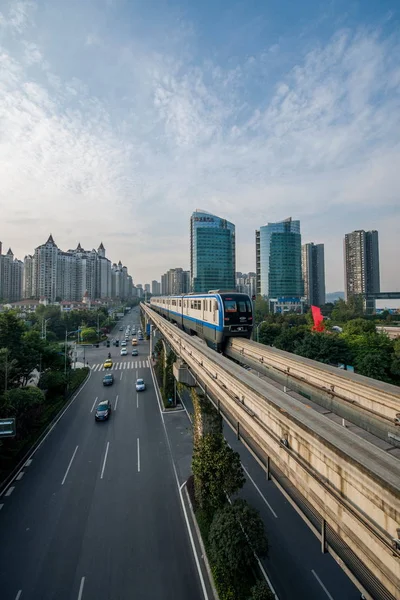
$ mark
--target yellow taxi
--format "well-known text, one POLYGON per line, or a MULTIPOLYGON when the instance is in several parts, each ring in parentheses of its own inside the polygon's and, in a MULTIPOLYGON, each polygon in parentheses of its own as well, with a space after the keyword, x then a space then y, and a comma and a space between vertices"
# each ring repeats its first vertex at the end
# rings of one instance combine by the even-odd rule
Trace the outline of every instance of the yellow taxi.
POLYGON ((107 359, 104 363, 103 366, 105 369, 112 368, 113 364, 112 360, 111 359, 107 359))

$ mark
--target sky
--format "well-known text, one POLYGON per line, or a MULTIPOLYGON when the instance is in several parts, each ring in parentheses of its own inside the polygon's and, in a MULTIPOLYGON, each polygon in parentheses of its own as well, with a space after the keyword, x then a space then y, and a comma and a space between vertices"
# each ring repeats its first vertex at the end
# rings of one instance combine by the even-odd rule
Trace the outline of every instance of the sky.
POLYGON ((126 264, 136 283, 148 283, 172 267, 189 268, 189 218, 197 207, 227 219, 236 224, 237 271, 255 271, 255 228, 290 216, 301 221, 302 242, 325 243, 327 291, 343 290, 343 235, 355 229, 378 229, 380 238, 381 290, 400 291, 400 6, 397 0, 150 0, 2 0, 0 7, 0 240, 21 259, 47 240, 50 233, 63 251, 78 246, 97 248, 102 240, 110 260, 126 264))

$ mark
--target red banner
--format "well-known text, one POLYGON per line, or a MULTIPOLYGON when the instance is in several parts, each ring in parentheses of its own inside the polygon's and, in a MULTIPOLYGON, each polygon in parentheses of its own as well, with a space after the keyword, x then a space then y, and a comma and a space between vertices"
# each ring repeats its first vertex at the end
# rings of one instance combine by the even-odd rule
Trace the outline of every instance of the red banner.
POLYGON ((313 330, 315 331, 319 331, 320 332, 324 330, 323 320, 323 316, 319 307, 315 306, 311 306, 311 309, 314 322, 313 330))

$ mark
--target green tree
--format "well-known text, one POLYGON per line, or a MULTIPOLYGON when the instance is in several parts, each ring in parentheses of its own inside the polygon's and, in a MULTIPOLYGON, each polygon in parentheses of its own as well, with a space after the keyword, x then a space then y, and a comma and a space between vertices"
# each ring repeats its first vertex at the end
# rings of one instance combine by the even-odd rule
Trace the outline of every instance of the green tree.
POLYGON ((353 360, 351 351, 346 341, 337 335, 331 333, 307 332, 302 340, 297 343, 295 349, 295 353, 304 357, 328 364, 337 364, 341 363, 348 364, 352 364, 353 360))
POLYGON ((351 296, 347 302, 342 299, 338 299, 335 303, 331 315, 332 320, 338 323, 344 323, 352 319, 359 317, 363 317, 364 314, 363 299, 361 296, 351 296))
POLYGON ((251 589, 251 596, 248 600, 274 600, 275 596, 270 589, 267 584, 263 581, 259 580, 251 589))
POLYGON ((244 486, 245 480, 239 454, 231 449, 228 445, 222 434, 206 434, 199 439, 194 448, 192 466, 195 482, 196 500, 203 509, 211 512, 218 509, 226 503, 226 495, 231 496, 244 486))
POLYGON ((29 387, 12 389, 4 394, 1 406, 1 417, 12 417, 16 419, 17 435, 17 439, 23 439, 31 429, 40 414, 40 410, 44 402, 44 397, 43 392, 35 387, 29 387))
POLYGON ((18 317, 14 311, 7 311, 0 314, 0 348, 7 348, 11 351, 16 349, 20 345, 22 336, 25 331, 25 326, 22 320, 18 317))
POLYGON ((268 544, 265 533, 263 522, 257 510, 249 506, 245 500, 237 499, 232 504, 228 504, 216 512, 211 524, 208 541, 211 560, 226 574, 226 578, 232 582, 239 589, 245 588, 256 566, 255 552, 260 558, 268 555, 268 544))
POLYGON ((66 379, 64 374, 60 371, 47 371, 42 373, 39 381, 39 388, 46 391, 48 398, 52 399, 53 398, 62 396, 64 394, 66 387, 66 379))
POLYGON ((375 333, 376 327, 374 322, 366 319, 360 318, 356 318, 351 320, 344 324, 343 333, 350 336, 358 335, 366 333, 375 333))
POLYGON ((164 370, 163 377, 163 381, 162 390, 164 398, 166 402, 170 399, 172 399, 174 395, 174 385, 173 364, 176 360, 176 356, 174 352, 170 351, 167 357, 166 365, 164 370))
POLYGON ((307 330, 304 326, 299 326, 297 327, 283 327, 280 334, 275 338, 274 345, 277 348, 289 352, 295 352, 298 343, 300 343, 304 337, 307 330))
POLYGON ((282 327, 279 324, 273 323, 264 322, 260 325, 259 330, 258 341, 263 344, 268 345, 274 345, 276 338, 280 335, 282 327))
POLYGON ((267 300, 266 300, 261 296, 259 294, 254 302, 254 314, 255 324, 261 323, 265 319, 269 313, 269 305, 267 300))
POLYGON ((17 360, 12 358, 8 348, 0 348, 0 394, 4 392, 18 384, 20 371, 17 360))
POLYGON ((97 341, 97 333, 95 329, 93 328, 84 328, 86 329, 82 329, 80 336, 82 341, 90 343, 93 343, 97 341))

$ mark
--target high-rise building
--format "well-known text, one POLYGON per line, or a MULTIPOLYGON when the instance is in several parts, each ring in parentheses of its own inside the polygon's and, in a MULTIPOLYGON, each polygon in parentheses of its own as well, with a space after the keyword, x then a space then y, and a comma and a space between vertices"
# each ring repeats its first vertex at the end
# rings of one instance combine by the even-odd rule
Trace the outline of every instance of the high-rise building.
POLYGON ((300 221, 289 218, 283 221, 275 223, 269 223, 256 231, 256 249, 257 281, 256 286, 257 292, 275 303, 276 310, 292 310, 301 305, 301 298, 303 294, 303 286, 301 260, 301 244, 300 221))
POLYGON ((146 284, 145 283, 144 288, 145 293, 150 294, 151 292, 151 288, 150 284, 146 284))
POLYGON ((161 292, 161 287, 160 282, 156 281, 158 280, 153 280, 151 286, 151 291, 152 295, 159 296, 161 292))
POLYGON ((236 272, 236 289, 238 292, 245 293, 252 297, 252 296, 256 295, 256 273, 252 272, 247 273, 236 272))
POLYGON ((170 269, 161 277, 162 283, 162 295, 176 295, 185 294, 189 292, 190 286, 190 272, 186 271, 181 268, 173 268, 175 269, 170 269))
POLYGON ((345 292, 346 300, 350 297, 355 295, 380 292, 380 280, 379 249, 378 232, 375 230, 371 231, 357 230, 345 235, 344 244, 345 287, 345 292))
POLYGON ((35 249, 34 257, 33 278, 33 297, 39 299, 44 298, 51 302, 55 301, 57 293, 57 267, 59 250, 55 243, 51 234, 46 243, 39 246, 35 249))
POLYGON ((1 250, 2 246, 0 242, 0 299, 6 302, 13 302, 21 300, 22 296, 23 282, 23 262, 15 258, 11 249, 11 247, 5 255, 1 255, 1 250))
POLYGON ((50 235, 46 243, 35 249, 34 257, 26 257, 25 293, 36 299, 45 298, 51 303, 58 299, 72 301, 81 301, 84 297, 89 300, 110 298, 127 299, 132 297, 133 283, 126 267, 122 266, 121 261, 111 267, 111 261, 105 257, 105 249, 102 242, 97 250, 84 250, 80 244, 74 249, 64 252, 59 249, 50 235))
POLYGON ((307 243, 302 246, 302 270, 304 285, 304 292, 305 300, 308 305, 321 306, 325 304, 325 275, 324 252, 324 244, 307 243))
POLYGON ((190 230, 190 251, 191 288, 193 292, 206 292, 217 289, 235 290, 236 253, 235 246, 235 225, 224 219, 198 209, 191 215, 190 230))
POLYGON ((23 296, 25 299, 29 299, 33 298, 33 280, 34 262, 34 258, 31 254, 24 257, 24 271, 23 292, 23 296))

